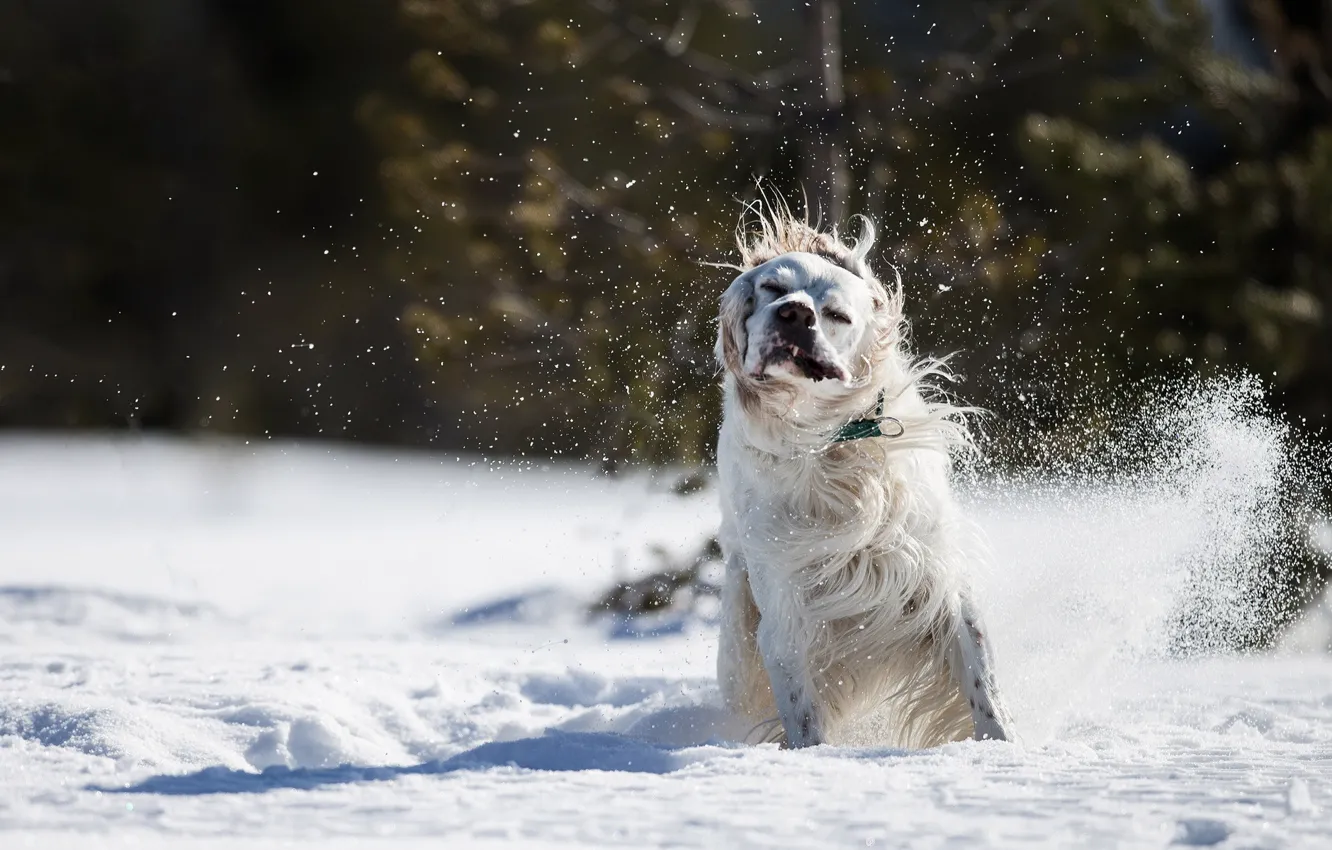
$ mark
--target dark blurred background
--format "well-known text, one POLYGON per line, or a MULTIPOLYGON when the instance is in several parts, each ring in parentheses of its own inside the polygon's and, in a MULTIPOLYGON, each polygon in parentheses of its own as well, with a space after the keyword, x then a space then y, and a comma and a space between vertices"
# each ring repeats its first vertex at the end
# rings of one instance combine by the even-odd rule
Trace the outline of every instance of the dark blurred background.
POLYGON ((958 352, 963 397, 1042 428, 1055 428, 1076 397, 1162 375, 1245 367, 1269 380, 1276 406, 1313 434, 1332 416, 1332 4, 1323 0, 927 0, 911 4, 865 0, 204 0, 0 0, 0 428, 131 429, 344 439, 622 462, 706 461, 717 415, 711 317, 728 274, 698 261, 726 261, 740 210, 759 182, 838 221, 863 211, 883 226, 883 254, 903 272, 920 350, 958 352))

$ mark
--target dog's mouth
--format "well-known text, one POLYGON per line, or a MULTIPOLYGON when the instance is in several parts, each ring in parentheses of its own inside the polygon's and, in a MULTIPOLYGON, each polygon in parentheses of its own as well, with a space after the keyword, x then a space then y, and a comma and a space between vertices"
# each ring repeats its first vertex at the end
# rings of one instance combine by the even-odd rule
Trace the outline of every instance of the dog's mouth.
POLYGON ((759 364, 753 377, 759 380, 766 380, 768 367, 790 364, 797 374, 813 381, 834 380, 845 383, 849 381, 849 375, 846 369, 834 359, 814 353, 792 343, 781 343, 768 351, 759 364))

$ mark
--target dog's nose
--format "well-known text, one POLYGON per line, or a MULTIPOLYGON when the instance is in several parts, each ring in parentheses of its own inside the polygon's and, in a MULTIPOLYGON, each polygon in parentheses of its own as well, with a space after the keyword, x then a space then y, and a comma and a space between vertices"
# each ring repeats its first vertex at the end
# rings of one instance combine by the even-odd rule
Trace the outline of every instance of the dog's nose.
POLYGON ((793 301, 780 306, 777 311, 777 317, 784 324, 793 325, 811 329, 815 323, 815 313, 811 307, 801 302, 793 301))

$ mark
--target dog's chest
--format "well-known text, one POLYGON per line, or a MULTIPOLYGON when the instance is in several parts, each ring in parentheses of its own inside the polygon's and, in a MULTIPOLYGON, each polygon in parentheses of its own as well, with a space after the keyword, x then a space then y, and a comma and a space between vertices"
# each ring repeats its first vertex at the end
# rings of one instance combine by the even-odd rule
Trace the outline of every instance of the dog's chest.
POLYGON ((948 555, 946 505, 932 490, 929 476, 916 476, 914 467, 890 464, 858 465, 852 469, 826 464, 773 464, 746 469, 744 496, 731 534, 723 536, 723 546, 742 555, 756 599, 772 608, 797 600, 807 615, 857 631, 856 640, 875 636, 886 618, 913 622, 935 610, 952 585, 953 566, 948 555))
POLYGON ((779 459, 743 451, 720 458, 725 518, 734 522, 733 544, 755 553, 794 555, 806 550, 814 561, 818 552, 848 554, 862 548, 930 547, 949 501, 946 470, 936 469, 929 457, 918 459, 906 452, 887 461, 867 462, 863 456, 840 457, 832 453, 791 459, 779 459))
POLYGON ((792 519, 810 522, 845 522, 863 516, 868 506, 887 506, 902 491, 905 483, 891 466, 868 466, 862 463, 850 463, 827 454, 777 460, 767 458, 753 464, 748 471, 749 485, 762 499, 792 519))

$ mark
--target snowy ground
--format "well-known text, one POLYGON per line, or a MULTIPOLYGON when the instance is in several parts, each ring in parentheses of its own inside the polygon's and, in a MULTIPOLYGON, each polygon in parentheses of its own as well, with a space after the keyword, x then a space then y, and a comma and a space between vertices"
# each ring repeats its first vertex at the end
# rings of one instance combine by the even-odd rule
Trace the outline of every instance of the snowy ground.
MULTIPOLYGON (((0 847, 603 846, 1168 847, 1326 847, 1332 828, 1332 661, 1326 656, 1179 661, 1161 655, 1161 622, 1182 589, 1175 563, 1203 561, 1215 573, 1264 544, 1248 494, 1272 477, 1257 433, 1232 444, 1208 442, 1208 463, 1178 464, 1147 485, 1072 498, 999 490, 971 496, 971 507, 992 542, 994 567, 983 577, 1003 675, 1023 738, 1019 744, 963 743, 917 754, 871 747, 788 752, 738 743, 745 736, 721 715, 712 678, 715 634, 706 617, 666 618, 647 631, 583 618, 580 607, 614 577, 643 569, 651 543, 685 554, 714 523, 710 493, 683 499, 647 478, 608 482, 581 468, 533 468, 422 454, 82 439, 0 440, 0 847)), ((1225 581, 1208 590, 1225 607, 1225 581)))

